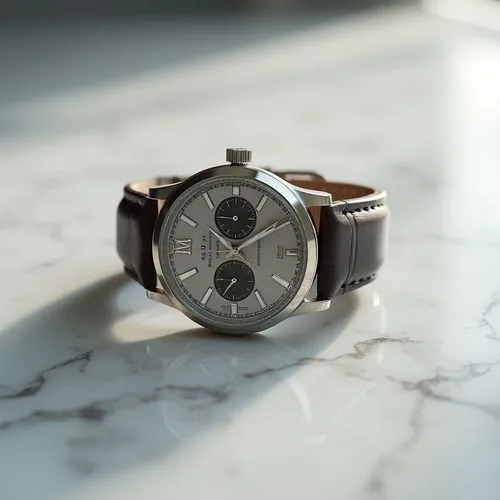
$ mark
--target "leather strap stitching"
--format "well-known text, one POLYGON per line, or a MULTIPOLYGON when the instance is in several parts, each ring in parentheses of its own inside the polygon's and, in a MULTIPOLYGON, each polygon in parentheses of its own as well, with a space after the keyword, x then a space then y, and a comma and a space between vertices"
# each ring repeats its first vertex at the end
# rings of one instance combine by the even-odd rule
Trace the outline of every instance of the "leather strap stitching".
POLYGON ((356 212, 358 213, 364 211, 374 210, 385 206, 385 203, 380 203, 376 205, 372 205, 364 207, 359 207, 355 209, 345 210, 344 209, 343 214, 351 214, 356 212))
POLYGON ((357 248, 357 227, 356 218, 352 214, 352 212, 346 212, 344 215, 348 221, 351 230, 350 239, 350 247, 348 271, 345 281, 346 283, 353 274, 355 265, 357 248))
POLYGON ((341 284, 341 288, 347 288, 354 285, 361 284, 368 281, 372 280, 376 277, 376 273, 371 274, 371 275, 354 280, 351 281, 342 285, 341 284))

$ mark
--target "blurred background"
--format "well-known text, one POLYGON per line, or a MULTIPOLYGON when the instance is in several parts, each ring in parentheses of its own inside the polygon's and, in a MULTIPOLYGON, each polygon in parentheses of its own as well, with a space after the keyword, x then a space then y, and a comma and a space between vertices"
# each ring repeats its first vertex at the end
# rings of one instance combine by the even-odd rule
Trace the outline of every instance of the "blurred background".
POLYGON ((84 0, 49 0, 41 2, 34 0, 0 0, 0 49, 1 85, 0 105, 124 77, 163 67, 169 67, 240 47, 264 42, 330 20, 379 6, 410 3, 403 0, 183 0, 84 0))
MULTIPOLYGON (((429 14, 495 30, 500 28, 500 3, 496 0, 425 0, 421 2, 406 0, 238 0, 90 0, 82 1, 48 0, 41 2, 34 0, 0 0, 0 134, 6 139, 30 133, 38 122, 33 114, 45 98, 68 95, 72 92, 102 84, 116 83, 162 69, 169 69, 247 47, 255 47, 318 26, 340 22, 344 19, 381 9, 416 8, 429 14), (28 121, 23 116, 26 102, 30 105, 28 121)), ((43 129, 55 127, 58 120, 48 120, 43 118, 43 129)), ((50 107, 54 103, 43 102, 50 107)))
MULTIPOLYGON (((52 94, 71 88, 142 72, 164 66, 170 66, 249 44, 260 43, 304 28, 375 9, 403 6, 417 6, 430 13, 492 29, 500 29, 500 3, 496 0, 425 0, 420 2, 408 0, 124 0, 90 0, 82 1, 48 0, 41 2, 34 0, 0 0, 0 62, 1 72, 0 107, 19 101, 46 94, 52 94)), ((3 131, 8 128, 4 118, 3 131)))
MULTIPOLYGON (((151 0, 146 2, 139 0, 97 0, 77 1, 47 0, 43 2, 32 0, 3 0, 0 5, 0 13, 3 21, 73 19, 90 19, 98 17, 165 16, 173 14, 201 14, 205 15, 228 14, 301 14, 313 12, 327 12, 331 14, 351 13, 363 9, 382 5, 413 4, 416 0, 231 0, 151 0)), ((492 22, 489 18, 497 11, 497 0, 429 0, 428 4, 447 11, 450 16, 469 16, 471 22, 475 16, 482 17, 484 23, 492 22)))
POLYGON ((6 18, 15 19, 35 19, 74 18, 104 16, 162 16, 174 13, 190 13, 194 12, 211 14, 222 13, 266 13, 301 12, 326 10, 341 12, 347 12, 376 5, 401 2, 400 0, 276 0, 153 0, 146 2, 139 0, 109 0, 103 1, 95 0, 66 2, 62 0, 49 0, 42 3, 31 0, 3 0, 2 5, 2 13, 6 18))

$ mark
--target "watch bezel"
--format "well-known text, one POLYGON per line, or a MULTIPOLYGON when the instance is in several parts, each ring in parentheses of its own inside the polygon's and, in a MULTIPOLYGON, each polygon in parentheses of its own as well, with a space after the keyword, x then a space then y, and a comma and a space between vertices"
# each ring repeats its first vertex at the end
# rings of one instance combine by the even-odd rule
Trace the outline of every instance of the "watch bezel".
POLYGON ((292 314, 308 295, 315 278, 318 259, 318 243, 316 230, 307 208, 293 186, 273 173, 257 167, 244 165, 222 165, 208 168, 197 173, 182 181, 163 204, 158 215, 154 230, 152 246, 153 260, 158 279, 167 297, 175 307, 196 323, 213 331, 234 334, 244 334, 253 333, 267 329, 277 324, 292 314), (208 318, 196 314, 179 300, 173 292, 161 266, 160 253, 160 238, 163 226, 167 218, 167 213, 178 198, 187 190, 199 183, 214 178, 237 178, 254 180, 262 183, 274 190, 285 199, 295 212, 303 230, 307 252, 306 264, 303 279, 294 297, 283 309, 276 314, 263 320, 257 320, 253 325, 232 325, 227 327, 213 322, 208 318))

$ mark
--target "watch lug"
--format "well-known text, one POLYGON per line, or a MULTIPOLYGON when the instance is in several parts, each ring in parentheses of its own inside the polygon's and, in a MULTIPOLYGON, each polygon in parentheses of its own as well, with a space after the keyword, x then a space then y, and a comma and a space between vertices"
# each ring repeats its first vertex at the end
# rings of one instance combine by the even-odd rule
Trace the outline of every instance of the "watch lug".
POLYGON ((309 207, 328 206, 332 204, 332 195, 327 192, 300 187, 293 181, 301 181, 324 182, 325 180, 323 176, 312 171, 276 171, 275 173, 291 184, 293 188, 300 197, 305 206, 309 207))
POLYGON ((151 198, 163 200, 167 199, 178 186, 182 182, 180 181, 174 183, 156 186, 149 188, 149 197, 151 198))
POLYGON ((148 290, 146 290, 147 297, 152 300, 156 302, 158 302, 171 307, 175 307, 170 300, 163 290, 162 290, 158 288, 154 291, 148 290))
POLYGON ((308 207, 326 206, 330 206, 333 202, 331 194, 326 192, 313 190, 295 186, 294 187, 295 190, 300 197, 303 203, 308 207))
POLYGON ((309 314, 317 312, 325 311, 329 309, 331 305, 331 299, 323 300, 317 300, 305 299, 293 313, 293 316, 305 314, 309 314))

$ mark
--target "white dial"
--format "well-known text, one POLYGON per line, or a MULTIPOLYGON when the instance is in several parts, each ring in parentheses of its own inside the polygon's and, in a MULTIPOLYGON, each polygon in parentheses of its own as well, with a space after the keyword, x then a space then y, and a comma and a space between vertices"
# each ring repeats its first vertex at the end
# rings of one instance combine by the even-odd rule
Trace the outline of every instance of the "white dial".
POLYGON ((161 229, 159 240, 159 256, 162 270, 170 290, 181 304, 196 316, 211 324, 236 325, 257 323, 277 314, 287 306, 294 297, 302 283, 307 263, 307 245, 301 223, 295 211, 281 195, 263 183, 253 179, 231 178, 214 178, 196 184, 182 193, 169 208, 161 229))

